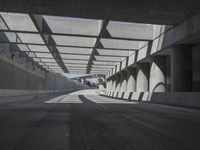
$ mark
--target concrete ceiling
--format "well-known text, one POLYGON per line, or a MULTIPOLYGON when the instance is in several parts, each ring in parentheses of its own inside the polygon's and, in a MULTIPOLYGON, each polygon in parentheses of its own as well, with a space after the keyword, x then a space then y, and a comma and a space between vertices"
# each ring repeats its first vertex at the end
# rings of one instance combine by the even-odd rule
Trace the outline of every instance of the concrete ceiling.
POLYGON ((6 0, 1 2, 0 11, 11 12, 16 12, 49 15, 78 17, 87 18, 115 20, 143 23, 160 24, 176 24, 182 21, 198 11, 200 8, 200 0, 56 0, 58 1, 52 0, 6 0))
POLYGON ((11 51, 16 51, 32 59, 33 61, 49 71, 63 72, 94 73, 104 73, 113 68, 118 63, 119 63, 131 54, 136 51, 145 44, 154 39, 154 28, 160 25, 120 22, 115 21, 92 19, 86 19, 67 17, 39 15, 20 13, 0 12, 0 44, 9 43, 11 51))

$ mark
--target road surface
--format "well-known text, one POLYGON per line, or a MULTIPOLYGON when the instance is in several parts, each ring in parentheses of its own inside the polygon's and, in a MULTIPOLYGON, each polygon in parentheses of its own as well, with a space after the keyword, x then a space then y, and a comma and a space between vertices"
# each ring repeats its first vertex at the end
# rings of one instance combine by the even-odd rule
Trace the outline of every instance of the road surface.
POLYGON ((169 106, 156 104, 136 102, 130 102, 103 97, 97 95, 95 90, 85 90, 65 95, 57 96, 35 97, 33 98, 27 97, 0 99, 0 150, 200 150, 200 110, 169 106))

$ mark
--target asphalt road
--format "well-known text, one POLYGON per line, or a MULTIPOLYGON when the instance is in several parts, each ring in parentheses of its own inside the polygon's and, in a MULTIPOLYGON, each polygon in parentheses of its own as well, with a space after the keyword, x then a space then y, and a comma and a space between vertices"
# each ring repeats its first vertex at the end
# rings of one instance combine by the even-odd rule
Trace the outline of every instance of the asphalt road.
POLYGON ((130 102, 123 101, 97 96, 94 91, 90 90, 88 91, 82 91, 67 95, 63 95, 55 97, 50 96, 46 97, 40 97, 32 98, 28 97, 18 98, 0 99, 0 150, 200 150, 200 110, 146 103, 130 102))

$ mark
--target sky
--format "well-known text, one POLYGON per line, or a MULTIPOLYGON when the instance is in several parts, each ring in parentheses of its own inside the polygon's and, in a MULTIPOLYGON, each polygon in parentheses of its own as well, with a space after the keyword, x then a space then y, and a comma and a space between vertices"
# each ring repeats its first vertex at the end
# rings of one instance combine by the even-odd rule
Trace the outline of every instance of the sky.
POLYGON ((64 73, 64 77, 65 76, 69 78, 81 77, 82 76, 89 75, 87 74, 81 74, 75 73, 77 74, 73 73, 64 73))
MULTIPOLYGON (((80 74, 68 73, 64 73, 64 77, 65 76, 68 78, 72 78, 84 76, 88 75, 90 74, 80 74)), ((98 83, 98 78, 91 78, 86 80, 90 81, 92 83, 98 83)))

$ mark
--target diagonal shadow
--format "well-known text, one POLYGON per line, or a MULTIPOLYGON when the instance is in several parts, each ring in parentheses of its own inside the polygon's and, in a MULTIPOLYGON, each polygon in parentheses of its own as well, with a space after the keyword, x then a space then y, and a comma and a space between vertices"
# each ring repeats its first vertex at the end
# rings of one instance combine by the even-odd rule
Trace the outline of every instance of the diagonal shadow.
POLYGON ((83 95, 78 95, 79 99, 84 103, 89 103, 96 104, 94 102, 88 99, 83 95))

